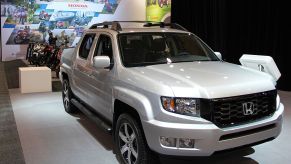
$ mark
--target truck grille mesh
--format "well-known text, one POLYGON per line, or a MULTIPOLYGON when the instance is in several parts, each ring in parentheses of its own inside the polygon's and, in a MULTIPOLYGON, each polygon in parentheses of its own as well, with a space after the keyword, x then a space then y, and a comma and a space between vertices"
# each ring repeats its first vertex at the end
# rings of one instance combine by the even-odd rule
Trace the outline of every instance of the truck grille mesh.
MULTIPOLYGON (((270 116, 275 112, 276 108, 276 98, 277 94, 276 90, 271 90, 273 91, 269 91, 258 93, 252 94, 233 97, 215 99, 211 99, 209 103, 210 110, 206 113, 202 113, 202 117, 212 122, 219 127, 223 128, 226 127, 233 126, 246 123, 264 118, 270 116), (252 108, 253 114, 248 114, 244 113, 243 104, 252 103, 252 108)), ((251 107, 246 107, 249 108, 251 107)))

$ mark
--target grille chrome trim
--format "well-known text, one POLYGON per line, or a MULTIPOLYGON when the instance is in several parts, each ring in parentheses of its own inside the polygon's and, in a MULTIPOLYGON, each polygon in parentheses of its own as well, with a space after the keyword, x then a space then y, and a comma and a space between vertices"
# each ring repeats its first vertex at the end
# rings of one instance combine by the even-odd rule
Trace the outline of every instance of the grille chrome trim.
POLYGON ((276 124, 271 124, 269 125, 257 128, 244 131, 236 133, 227 134, 220 137, 219 141, 229 140, 230 139, 237 138, 245 136, 252 134, 261 132, 265 131, 270 130, 276 127, 276 124))

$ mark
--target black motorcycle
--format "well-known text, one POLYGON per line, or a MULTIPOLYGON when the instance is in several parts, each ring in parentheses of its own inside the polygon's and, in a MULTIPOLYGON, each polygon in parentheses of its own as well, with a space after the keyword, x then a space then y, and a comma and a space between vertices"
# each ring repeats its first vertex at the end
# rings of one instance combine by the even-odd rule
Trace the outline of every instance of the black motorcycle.
POLYGON ((39 66, 43 66, 45 62, 44 62, 46 57, 44 51, 44 50, 46 46, 46 45, 41 43, 38 43, 34 44, 34 45, 32 49, 32 56, 31 54, 29 58, 28 57, 28 61, 29 61, 31 65, 39 66))
POLYGON ((26 55, 26 59, 30 64, 31 66, 32 62, 32 58, 34 45, 37 43, 34 42, 29 42, 27 49, 26 55))

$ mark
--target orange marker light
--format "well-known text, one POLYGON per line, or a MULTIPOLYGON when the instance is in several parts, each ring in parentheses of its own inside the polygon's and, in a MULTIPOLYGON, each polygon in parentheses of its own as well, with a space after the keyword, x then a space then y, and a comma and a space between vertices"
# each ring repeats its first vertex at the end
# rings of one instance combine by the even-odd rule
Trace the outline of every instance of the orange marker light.
POLYGON ((164 100, 163 103, 164 108, 167 109, 168 108, 168 104, 167 100, 164 100))
POLYGON ((174 109, 175 107, 174 99, 171 99, 170 102, 170 106, 171 108, 169 109, 174 109))

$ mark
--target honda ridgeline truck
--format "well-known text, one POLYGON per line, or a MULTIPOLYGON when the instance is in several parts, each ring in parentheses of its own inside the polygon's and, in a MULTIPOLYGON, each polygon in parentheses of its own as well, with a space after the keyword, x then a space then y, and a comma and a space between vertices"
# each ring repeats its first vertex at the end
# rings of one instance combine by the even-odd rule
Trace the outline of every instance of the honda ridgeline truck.
MULTIPOLYGON (((277 78, 270 74, 269 65, 254 63, 261 71, 245 66, 232 64, 221 60, 221 55, 212 51, 203 41, 177 24, 153 23, 146 22, 140 27, 131 27, 125 28, 120 26, 126 22, 106 22, 95 24, 85 31, 76 47, 64 50, 61 62, 60 76, 63 87, 63 101, 66 112, 71 113, 78 109, 84 113, 104 129, 113 134, 117 156, 121 163, 132 164, 152 163, 155 158, 153 154, 161 154, 175 156, 209 156, 215 152, 247 145, 252 145, 272 140, 280 134, 282 123, 282 116, 284 109, 276 90, 276 84, 277 78)), ((249 56, 250 61, 253 57, 249 56)))

